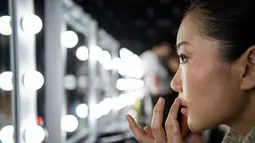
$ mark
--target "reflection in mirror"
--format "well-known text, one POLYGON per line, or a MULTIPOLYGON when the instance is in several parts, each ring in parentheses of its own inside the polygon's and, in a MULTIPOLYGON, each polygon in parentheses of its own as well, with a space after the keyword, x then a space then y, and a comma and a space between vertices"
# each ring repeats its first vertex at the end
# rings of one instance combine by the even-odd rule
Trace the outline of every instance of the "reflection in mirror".
POLYGON ((99 65, 101 65, 99 77, 100 77, 101 88, 104 92, 104 96, 100 96, 100 99, 104 105, 112 105, 108 106, 101 107, 108 114, 99 118, 98 125, 103 128, 99 132, 98 142, 114 142, 129 141, 133 142, 132 138, 133 136, 128 127, 125 117, 128 114, 132 115, 137 121, 139 114, 139 101, 142 97, 143 93, 143 88, 144 84, 141 79, 143 76, 143 70, 141 65, 141 61, 139 56, 130 51, 126 48, 121 48, 118 42, 110 35, 102 29, 99 30, 98 44, 102 49, 106 53, 110 53, 110 57, 109 54, 105 54, 107 58, 111 57, 111 65, 110 67, 107 66, 107 62, 99 65), (107 110, 110 106, 110 112, 107 110))
POLYGON ((82 130, 86 129, 87 125, 88 109, 87 102, 84 102, 84 96, 86 96, 88 88, 87 89, 88 67, 88 51, 87 36, 73 28, 74 25, 67 23, 67 29, 64 35, 63 39, 67 39, 62 43, 67 49, 66 70, 65 68, 64 86, 66 91, 67 105, 67 116, 64 117, 62 129, 67 132, 67 140, 73 137, 82 130))
POLYGON ((12 33, 11 24, 10 26, 11 18, 8 14, 8 0, 3 0, 1 1, 0 2, 0 142, 9 142, 13 141, 13 135, 14 129, 12 125, 11 110, 11 93, 13 89, 12 79, 13 75, 11 71, 10 64, 10 36, 12 33))
POLYGON ((66 31, 63 33, 61 41, 62 45, 67 49, 67 54, 65 67, 64 87, 66 92, 67 105, 66 103, 67 114, 62 121, 62 128, 67 134, 66 141, 72 143, 81 142, 87 140, 88 136, 89 126, 89 120, 88 118, 89 114, 88 95, 89 85, 88 87, 89 73, 89 41, 91 36, 89 31, 90 23, 88 19, 79 6, 73 3, 68 3, 65 1, 64 9, 65 11, 65 19, 66 31), (77 14, 81 14, 77 18, 77 14))
MULTIPOLYGON (((135 117, 137 113, 134 109, 134 105, 137 98, 139 94, 139 92, 132 90, 132 92, 129 91, 125 92, 119 87, 119 81, 123 77, 127 77, 128 68, 129 68, 119 56, 119 42, 110 35, 105 31, 103 29, 99 29, 98 34, 99 35, 98 40, 98 44, 101 48, 103 52, 102 53, 102 63, 99 58, 100 67, 99 78, 101 84, 100 85, 101 90, 104 91, 99 98, 100 103, 99 103, 102 114, 98 120, 99 126, 104 128, 100 128, 99 133, 98 142, 119 142, 123 140, 127 140, 132 137, 125 119, 125 114, 130 114, 135 117)), ((121 87, 127 87, 126 83, 122 83, 121 87)), ((133 67, 132 70, 136 70, 133 67)))

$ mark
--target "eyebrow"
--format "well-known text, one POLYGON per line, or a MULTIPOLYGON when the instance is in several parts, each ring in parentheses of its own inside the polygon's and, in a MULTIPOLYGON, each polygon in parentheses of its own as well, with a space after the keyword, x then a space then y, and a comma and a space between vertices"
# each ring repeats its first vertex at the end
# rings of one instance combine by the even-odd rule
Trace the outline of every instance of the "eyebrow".
POLYGON ((189 44, 189 43, 185 41, 182 41, 176 44, 176 50, 179 50, 182 45, 184 45, 189 44))

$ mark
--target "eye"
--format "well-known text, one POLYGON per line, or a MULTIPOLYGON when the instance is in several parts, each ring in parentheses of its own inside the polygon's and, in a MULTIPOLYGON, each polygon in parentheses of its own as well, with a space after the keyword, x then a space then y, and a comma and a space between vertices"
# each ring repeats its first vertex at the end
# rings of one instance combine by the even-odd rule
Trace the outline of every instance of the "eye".
POLYGON ((180 63, 181 64, 183 64, 187 63, 188 59, 186 55, 182 54, 179 55, 180 63))

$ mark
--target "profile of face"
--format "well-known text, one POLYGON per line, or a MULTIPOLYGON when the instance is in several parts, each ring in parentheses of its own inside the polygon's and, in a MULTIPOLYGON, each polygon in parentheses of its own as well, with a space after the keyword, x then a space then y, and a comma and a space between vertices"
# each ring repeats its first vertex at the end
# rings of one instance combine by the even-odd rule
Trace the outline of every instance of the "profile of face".
POLYGON ((234 63, 230 64, 222 61, 219 55, 219 41, 213 38, 202 36, 198 30, 197 25, 194 21, 194 15, 188 14, 183 20, 179 28, 177 39, 177 50, 180 57, 180 64, 176 74, 171 83, 171 87, 176 91, 179 92, 179 97, 182 101, 183 105, 187 106, 188 125, 191 130, 195 132, 199 132, 216 126, 220 124, 231 124, 236 118, 240 117, 248 101, 243 95, 245 94, 243 88, 244 84, 240 76, 242 63, 238 60, 234 63))

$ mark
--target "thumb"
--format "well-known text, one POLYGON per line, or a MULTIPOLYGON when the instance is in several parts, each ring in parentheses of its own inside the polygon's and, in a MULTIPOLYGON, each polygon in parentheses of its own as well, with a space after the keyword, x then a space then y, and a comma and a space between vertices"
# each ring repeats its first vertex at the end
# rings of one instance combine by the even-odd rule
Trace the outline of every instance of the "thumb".
POLYGON ((188 139, 187 137, 186 143, 203 143, 202 135, 200 134, 191 133, 191 135, 189 135, 188 139))

